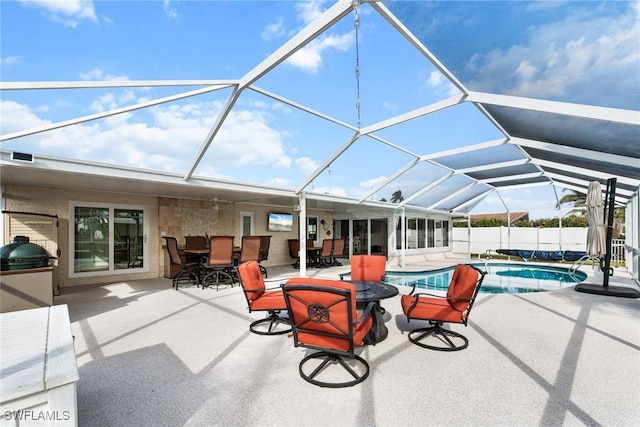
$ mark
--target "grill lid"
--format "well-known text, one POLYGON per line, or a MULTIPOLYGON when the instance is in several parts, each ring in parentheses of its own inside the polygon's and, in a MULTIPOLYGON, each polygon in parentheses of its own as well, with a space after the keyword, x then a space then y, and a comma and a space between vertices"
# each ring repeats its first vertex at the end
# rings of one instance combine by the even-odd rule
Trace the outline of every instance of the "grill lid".
POLYGON ((47 267, 49 264, 49 259, 52 258, 44 248, 36 244, 30 243, 26 240, 22 239, 15 239, 13 243, 8 244, 0 248, 0 257, 2 270, 7 270, 33 268, 47 267))

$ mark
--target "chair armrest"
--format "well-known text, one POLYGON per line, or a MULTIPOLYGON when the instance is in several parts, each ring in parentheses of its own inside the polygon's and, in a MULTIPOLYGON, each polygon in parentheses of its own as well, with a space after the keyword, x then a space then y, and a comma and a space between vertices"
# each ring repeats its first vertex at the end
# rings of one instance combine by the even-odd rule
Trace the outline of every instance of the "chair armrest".
POLYGON ((353 322, 355 324, 360 323, 363 321, 370 315, 376 304, 376 303, 372 301, 368 303, 367 304, 367 305, 363 311, 360 315, 358 319, 353 322))
POLYGON ((269 281, 264 281, 265 285, 265 290, 270 290, 281 289, 284 284, 284 283, 280 281, 280 278, 278 281, 279 283, 275 286, 270 287, 266 287, 267 285, 271 285, 277 282, 275 281, 277 280, 269 281))
POLYGON ((422 296, 426 296, 444 299, 455 301, 470 301, 473 299, 469 298, 449 297, 445 295, 441 295, 426 293, 418 293, 413 295, 417 297, 422 296))

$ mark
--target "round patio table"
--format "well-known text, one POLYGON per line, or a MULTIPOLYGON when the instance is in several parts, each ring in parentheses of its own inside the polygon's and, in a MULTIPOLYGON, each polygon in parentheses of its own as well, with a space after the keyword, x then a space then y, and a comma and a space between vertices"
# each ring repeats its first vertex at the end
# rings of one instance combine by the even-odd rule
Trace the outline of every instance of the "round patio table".
POLYGON ((393 285, 382 282, 368 281, 348 281, 356 285, 356 301, 359 308, 363 308, 368 302, 373 302, 374 306, 372 312, 373 324, 370 332, 365 339, 365 344, 376 344, 385 340, 388 335, 388 330, 384 323, 383 315, 384 311, 380 304, 380 300, 390 298, 399 294, 398 288, 393 285))

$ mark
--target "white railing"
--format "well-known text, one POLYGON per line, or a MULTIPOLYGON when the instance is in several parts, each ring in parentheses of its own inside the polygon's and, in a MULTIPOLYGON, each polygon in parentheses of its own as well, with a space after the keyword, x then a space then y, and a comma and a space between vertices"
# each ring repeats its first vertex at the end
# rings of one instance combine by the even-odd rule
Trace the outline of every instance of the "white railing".
POLYGON ((612 239, 611 257, 611 261, 621 262, 625 260, 625 240, 621 239, 612 239))

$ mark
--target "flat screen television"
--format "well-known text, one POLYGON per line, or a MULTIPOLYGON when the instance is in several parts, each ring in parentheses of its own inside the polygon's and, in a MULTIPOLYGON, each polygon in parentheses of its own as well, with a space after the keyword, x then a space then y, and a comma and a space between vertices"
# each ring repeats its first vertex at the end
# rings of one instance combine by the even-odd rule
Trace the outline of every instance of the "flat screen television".
POLYGON ((272 231, 276 232, 281 231, 293 231, 293 215, 289 213, 279 213, 273 212, 269 213, 268 220, 268 231, 272 231))

